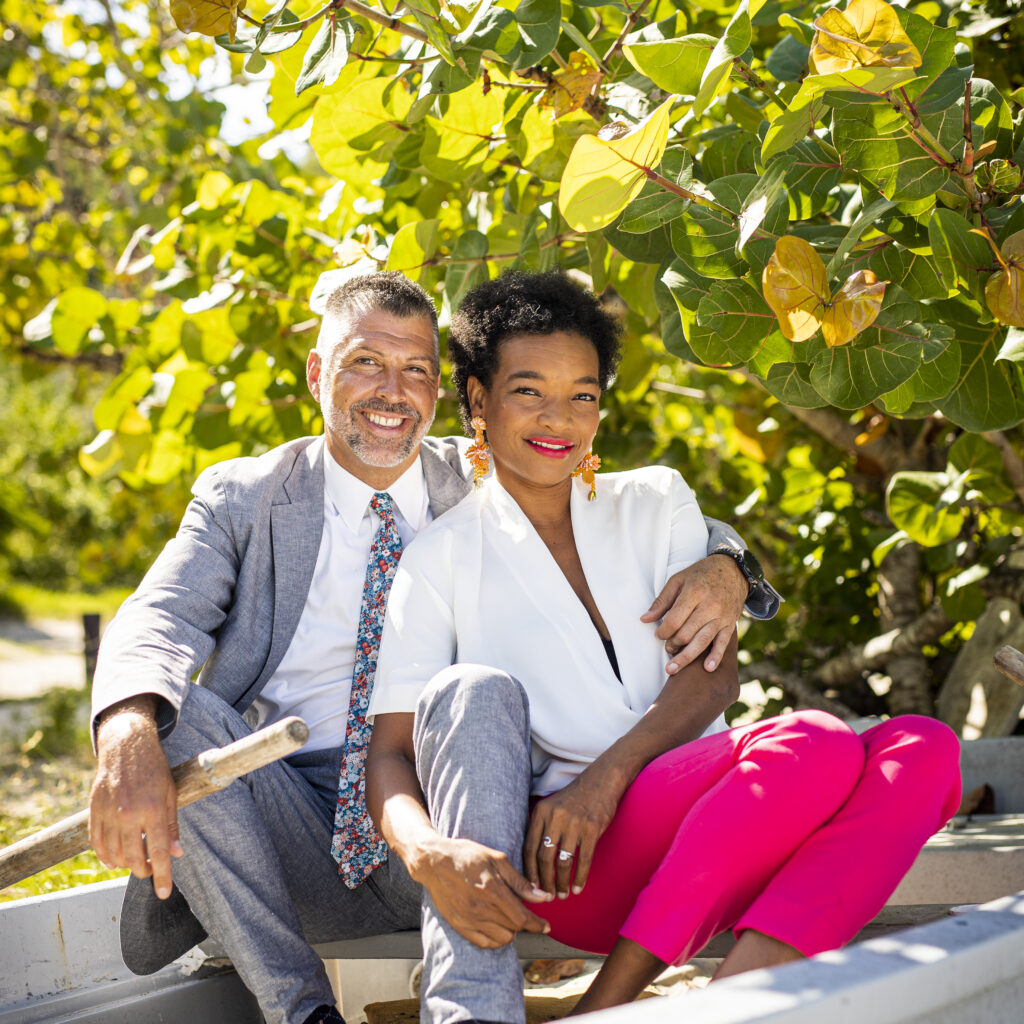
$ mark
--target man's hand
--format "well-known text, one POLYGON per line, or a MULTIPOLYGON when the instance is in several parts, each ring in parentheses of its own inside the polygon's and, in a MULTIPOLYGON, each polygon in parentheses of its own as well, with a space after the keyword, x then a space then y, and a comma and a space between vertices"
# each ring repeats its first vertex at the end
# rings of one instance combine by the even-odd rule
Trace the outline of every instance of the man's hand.
POLYGON ((514 868, 505 855, 498 851, 466 839, 439 839, 421 867, 412 872, 413 878, 427 889, 438 912, 465 938, 481 948, 498 948, 511 942, 519 931, 547 933, 549 924, 523 906, 522 901, 543 902, 551 898, 535 888, 514 868))
POLYGON ((160 899, 168 898, 172 892, 171 858, 184 854, 178 838, 176 789, 158 737, 155 719, 155 697, 140 697, 122 703, 103 715, 97 732, 98 770, 90 795, 90 841, 100 860, 110 867, 127 867, 138 877, 153 877, 154 890, 160 899))
POLYGON ((655 634, 665 642, 665 649, 671 657, 665 671, 671 676, 692 662, 710 647, 703 664, 706 671, 713 671, 720 663, 744 606, 748 593, 748 583, 733 560, 727 556, 718 555, 707 557, 671 577, 648 611, 640 619, 645 622, 662 620, 655 634))
POLYGON ((623 787, 594 765, 592 765, 563 789, 539 801, 533 811, 524 844, 524 871, 532 883, 553 896, 567 898, 572 878, 572 891, 577 894, 582 891, 588 877, 596 844, 614 817, 623 787), (562 851, 573 856, 561 856, 562 851))

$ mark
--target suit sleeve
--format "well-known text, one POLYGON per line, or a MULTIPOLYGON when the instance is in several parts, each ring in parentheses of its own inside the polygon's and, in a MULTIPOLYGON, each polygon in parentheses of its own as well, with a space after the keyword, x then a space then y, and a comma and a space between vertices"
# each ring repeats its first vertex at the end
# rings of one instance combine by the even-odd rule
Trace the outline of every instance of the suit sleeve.
POLYGON ((156 560, 133 595, 125 602, 107 628, 100 647, 92 694, 92 728, 94 744, 97 716, 108 707, 132 697, 153 693, 158 699, 157 722, 161 737, 172 731, 192 677, 213 652, 216 633, 228 614, 240 565, 223 484, 213 468, 200 475, 193 488, 193 497, 174 536, 156 560))

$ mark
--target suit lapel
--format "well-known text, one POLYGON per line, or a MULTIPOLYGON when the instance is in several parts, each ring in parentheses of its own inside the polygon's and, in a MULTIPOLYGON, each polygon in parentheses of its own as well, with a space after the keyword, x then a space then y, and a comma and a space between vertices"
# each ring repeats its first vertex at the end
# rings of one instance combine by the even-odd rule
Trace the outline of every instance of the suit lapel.
MULTIPOLYGON (((420 450, 421 462, 428 493, 428 498, 431 514, 436 519, 457 504, 472 490, 472 486, 463 475, 447 461, 428 443, 423 443, 420 450)), ((458 449, 453 449, 458 459, 458 449)))
POLYGON ((324 444, 322 438, 309 446, 296 460, 294 469, 284 483, 280 501, 271 507, 271 528, 274 583, 274 613, 271 643, 266 663, 253 688, 257 694, 279 665, 291 642, 306 602, 316 565, 324 524, 324 483, 323 468, 324 444))

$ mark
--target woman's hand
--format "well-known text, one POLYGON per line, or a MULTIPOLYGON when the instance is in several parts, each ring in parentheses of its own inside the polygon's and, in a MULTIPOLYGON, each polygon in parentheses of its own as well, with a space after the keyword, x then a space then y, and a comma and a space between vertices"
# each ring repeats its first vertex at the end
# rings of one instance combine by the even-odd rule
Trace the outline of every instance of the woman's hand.
POLYGON ((602 768, 595 762, 561 791, 543 799, 535 806, 524 843, 524 871, 531 883, 550 894, 565 898, 569 895, 571 879, 573 893, 581 892, 588 877, 597 841, 612 821, 625 786, 613 777, 614 773, 602 768))
POLYGON ((547 922, 523 906, 522 901, 545 902, 552 898, 530 884, 501 852, 466 839, 440 839, 411 874, 427 889, 437 910, 464 938, 482 948, 498 948, 511 942, 519 930, 545 934, 550 928, 547 922))

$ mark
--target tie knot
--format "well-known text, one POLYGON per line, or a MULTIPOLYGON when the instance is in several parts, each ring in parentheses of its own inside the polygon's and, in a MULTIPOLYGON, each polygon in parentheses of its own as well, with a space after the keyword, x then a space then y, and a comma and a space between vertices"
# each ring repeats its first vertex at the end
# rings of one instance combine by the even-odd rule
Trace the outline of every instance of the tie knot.
POLYGON ((382 519, 387 521, 393 519, 393 505, 391 496, 386 492, 375 492, 370 502, 370 508, 382 519))

